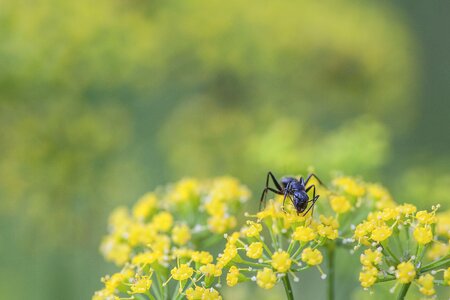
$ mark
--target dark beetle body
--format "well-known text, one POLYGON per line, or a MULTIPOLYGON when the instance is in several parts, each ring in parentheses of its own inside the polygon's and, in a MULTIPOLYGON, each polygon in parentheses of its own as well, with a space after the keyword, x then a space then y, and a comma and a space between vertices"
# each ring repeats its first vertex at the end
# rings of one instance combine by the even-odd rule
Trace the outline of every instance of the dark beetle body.
POLYGON ((279 184, 274 175, 270 172, 268 172, 266 182, 266 186, 261 196, 260 203, 260 208, 261 210, 261 205, 265 199, 267 191, 271 191, 277 194, 284 196, 283 203, 283 211, 286 198, 290 199, 298 214, 305 212, 304 215, 308 213, 310 209, 312 209, 319 196, 315 194, 315 189, 316 189, 314 184, 308 186, 308 183, 311 177, 315 177, 322 185, 322 183, 319 178, 314 174, 310 174, 306 179, 306 180, 301 177, 297 180, 296 178, 290 177, 283 177, 279 184), (269 178, 271 178, 276 188, 269 187, 269 178), (308 195, 308 191, 312 189, 313 193, 311 200, 308 195), (309 208, 308 207, 309 202, 313 202, 309 208))

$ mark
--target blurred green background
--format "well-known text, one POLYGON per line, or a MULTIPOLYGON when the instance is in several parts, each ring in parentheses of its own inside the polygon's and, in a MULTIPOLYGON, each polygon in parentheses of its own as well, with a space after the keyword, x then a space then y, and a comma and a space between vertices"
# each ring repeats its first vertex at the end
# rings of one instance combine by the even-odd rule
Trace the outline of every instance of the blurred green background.
MULTIPOLYGON (((2 299, 88 299, 100 286, 99 277, 115 269, 97 252, 101 237, 106 231, 107 214, 118 204, 132 204, 137 197, 161 184, 187 176, 207 177, 226 174, 238 177, 258 195, 268 169, 279 175, 305 173, 311 165, 325 180, 333 170, 363 177, 369 181, 378 181, 390 188, 397 201, 414 203, 424 209, 437 202, 450 209, 450 141, 449 137, 450 93, 450 35, 450 2, 390 1, 302 1, 130 0, 66 1, 56 0, 24 1, 1 0, 0 7, 0 288, 2 299)), ((359 298, 357 274, 340 269, 339 277, 339 299, 359 298)), ((317 274, 310 272, 298 285, 299 299, 319 298, 322 292, 317 274)), ((260 298, 277 299, 277 291, 259 291, 260 298)), ((245 289, 235 295, 245 295, 245 289)))

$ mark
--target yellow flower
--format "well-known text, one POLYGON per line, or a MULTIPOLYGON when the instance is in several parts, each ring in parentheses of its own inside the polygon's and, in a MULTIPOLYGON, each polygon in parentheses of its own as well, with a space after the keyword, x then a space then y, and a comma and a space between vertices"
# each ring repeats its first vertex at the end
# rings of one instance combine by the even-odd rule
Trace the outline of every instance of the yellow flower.
POLYGON ((332 216, 326 217, 324 215, 320 215, 319 217, 320 221, 323 225, 329 226, 335 229, 339 228, 339 224, 337 220, 337 219, 332 216))
POLYGON ((446 285, 450 285, 450 267, 448 267, 444 272, 444 282, 446 285))
POLYGON ((376 205, 377 209, 382 209, 388 207, 394 207, 395 205, 391 195, 389 193, 384 187, 378 184, 370 184, 367 186, 368 194, 376 201, 376 205))
POLYGON ((276 284, 277 278, 272 269, 266 268, 265 268, 261 271, 260 269, 257 273, 256 278, 257 285, 265 289, 270 289, 276 284))
POLYGON ((227 235, 227 239, 228 243, 233 244, 234 244, 239 240, 240 236, 240 232, 234 232, 228 236, 227 235))
POLYGON ((111 292, 112 293, 116 292, 115 291, 121 284, 125 278, 125 275, 121 273, 116 273, 111 276, 104 279, 103 281, 105 285, 105 289, 111 292))
POLYGON ((132 210, 133 214, 134 217, 139 220, 143 220, 149 216, 156 208, 157 199, 155 194, 153 193, 147 193, 139 199, 135 205, 134 205, 132 210))
POLYGON ((379 215, 382 220, 385 221, 393 220, 397 218, 398 215, 399 217, 399 211, 394 208, 388 207, 389 208, 384 208, 379 215))
POLYGON ((349 200, 344 196, 332 196, 330 200, 330 203, 332 208, 335 212, 340 214, 348 212, 351 208, 351 205, 349 200))
POLYGON ((321 224, 320 223, 317 227, 317 230, 320 236, 323 236, 331 240, 333 240, 337 238, 338 236, 338 230, 333 228, 332 226, 328 226, 321 224))
POLYGON ((432 228, 423 227, 420 226, 416 227, 413 233, 413 235, 415 239, 418 243, 423 245, 428 243, 432 241, 433 237, 433 235, 431 229, 432 228))
POLYGON ((450 239, 450 209, 449 211, 442 213, 438 214, 436 217, 437 219, 436 234, 443 237, 450 239))
POLYGON ((95 292, 92 298, 92 300, 120 300, 120 298, 113 293, 106 289, 101 289, 103 290, 97 291, 95 292))
POLYGON ((385 225, 382 225, 374 228, 371 235, 371 239, 377 242, 381 242, 385 240, 391 236, 392 232, 392 231, 389 227, 385 225))
POLYGON ((279 273, 280 272, 284 273, 288 271, 291 265, 292 261, 290 258, 290 254, 284 251, 277 251, 279 252, 275 252, 272 256, 272 264, 271 262, 272 267, 276 269, 279 273))
POLYGON ((308 264, 309 265, 317 265, 321 263, 323 259, 323 257, 321 253, 318 249, 313 249, 309 247, 307 248, 305 248, 302 253, 302 260, 308 264))
POLYGON ((217 198, 211 198, 205 205, 206 212, 210 215, 219 216, 221 217, 224 216, 227 210, 227 207, 225 202, 221 201, 221 199, 217 198))
POLYGON ((173 223, 173 218, 171 214, 168 212, 164 211, 159 213, 153 217, 152 222, 153 226, 159 231, 166 232, 172 227, 173 223))
POLYGON ((417 209, 416 206, 415 206, 411 204, 406 203, 402 205, 396 207, 396 210, 400 213, 406 216, 407 216, 411 215, 415 213, 417 209))
POLYGON ((405 284, 410 282, 414 280, 416 273, 414 266, 411 262, 407 261, 409 262, 404 262, 400 263, 397 267, 396 273, 396 277, 399 281, 401 283, 405 284))
POLYGON ((221 275, 222 273, 222 272, 221 268, 213 264, 209 263, 209 264, 201 266, 199 270, 206 276, 212 276, 217 277, 221 275))
POLYGON ((191 238, 190 228, 187 225, 183 224, 182 225, 178 225, 173 228, 172 233, 172 239, 175 244, 180 245, 185 245, 191 238))
POLYGON ((134 223, 130 225, 128 236, 128 243, 132 246, 141 245, 145 245, 151 243, 155 238, 157 234, 156 228, 151 224, 134 223))
POLYGON ((382 261, 382 257, 383 257, 382 253, 378 251, 374 251, 370 249, 366 249, 362 255, 361 253, 360 260, 361 264, 365 266, 377 265, 381 263, 382 261))
POLYGON ((131 253, 131 248, 128 244, 122 243, 117 243, 114 239, 106 238, 102 243, 101 247, 101 251, 104 256, 105 256, 107 260, 114 262, 116 265, 121 266, 125 264, 129 259, 129 257, 131 253))
POLYGON ((218 258, 217 265, 218 267, 222 268, 230 262, 237 254, 237 249, 235 245, 233 244, 227 243, 222 255, 218 258))
POLYGON ((202 264, 207 264, 212 262, 213 261, 213 257, 209 252, 205 251, 193 251, 191 257, 194 262, 196 262, 202 264))
POLYGON ((419 291, 423 294, 427 296, 430 296, 435 294, 434 283, 434 278, 432 275, 428 274, 420 276, 417 282, 419 283, 420 287, 419 291))
POLYGON ((226 278, 227 284, 227 285, 231 287, 236 285, 238 282, 239 273, 239 269, 235 266, 232 266, 229 270, 229 271, 226 278))
POLYGON ((152 280, 148 277, 150 276, 138 276, 132 283, 130 287, 131 290, 130 294, 141 294, 145 293, 150 289, 152 282, 152 280))
POLYGON ((222 298, 219 293, 219 292, 212 288, 208 288, 210 289, 205 289, 204 291, 201 299, 204 300, 221 300, 222 298))
POLYGON ((299 226, 295 229, 295 230, 292 236, 293 239, 302 242, 308 242, 313 240, 316 238, 316 234, 313 229, 309 227, 299 226))
POLYGON ((160 253, 152 252, 142 252, 133 257, 132 262, 133 264, 138 265, 144 265, 151 264, 160 258, 161 258, 161 254, 160 253))
POLYGON ((194 289, 192 287, 186 290, 186 296, 188 300, 201 300, 205 289, 199 286, 196 286, 194 291, 194 289))
POLYGON ((440 258, 450 253, 450 246, 449 244, 439 243, 433 243, 431 247, 428 251, 426 256, 432 260, 435 260, 440 258))
POLYGON ((207 223, 208 223, 208 227, 210 230, 212 232, 220 234, 225 232, 229 229, 235 227, 237 222, 235 217, 234 216, 230 216, 226 217, 227 216, 221 216, 215 215, 211 217, 209 217, 207 223))
POLYGON ((179 268, 175 267, 171 270, 171 274, 174 280, 180 281, 185 280, 191 277, 194 271, 190 266, 186 264, 182 264, 178 267, 179 268))
POLYGON ((262 231, 262 226, 260 223, 256 223, 252 221, 247 221, 247 225, 249 225, 243 229, 243 233, 248 237, 258 237, 260 232, 262 231))
POLYGON ((377 276, 378 272, 377 268, 370 265, 371 266, 363 266, 362 272, 360 272, 359 276, 359 280, 361 284, 362 287, 367 288, 373 285, 377 280, 377 276))
POLYGON ((247 256, 254 259, 257 259, 261 257, 263 253, 263 244, 260 242, 254 242, 249 245, 246 254, 247 256))
POLYGON ((360 197, 364 195, 365 193, 365 188, 357 183, 353 178, 347 177, 340 177, 333 180, 333 184, 338 187, 339 187, 345 192, 351 195, 356 197, 360 197))
POLYGON ((429 213, 426 211, 418 211, 415 216, 418 221, 422 224, 431 224, 436 223, 436 217, 434 213, 434 211, 429 213))
POLYGON ((193 252, 191 249, 183 247, 184 248, 178 248, 172 249, 172 256, 174 259, 181 258, 191 258, 193 252))
POLYGON ((188 178, 182 180, 175 184, 172 191, 168 194, 168 201, 177 204, 183 203, 191 201, 196 201, 199 196, 200 186, 200 182, 195 179, 188 178))

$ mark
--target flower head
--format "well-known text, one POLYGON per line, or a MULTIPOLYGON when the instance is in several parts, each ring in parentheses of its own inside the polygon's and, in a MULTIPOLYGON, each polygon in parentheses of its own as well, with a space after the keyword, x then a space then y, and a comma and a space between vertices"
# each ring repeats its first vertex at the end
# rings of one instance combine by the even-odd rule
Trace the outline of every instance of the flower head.
POLYGON ((371 239, 377 242, 381 242, 385 240, 391 236, 392 234, 392 229, 385 225, 381 225, 374 228, 372 232, 371 239))
POLYGON ((425 274, 425 275, 420 276, 417 282, 418 282, 420 286, 419 291, 423 294, 427 296, 430 296, 435 294, 434 283, 434 278, 433 276, 429 274, 425 274))
POLYGON ((313 240, 316 238, 316 234, 314 230, 311 228, 310 227, 298 226, 295 230, 293 234, 292 233, 292 238, 297 241, 304 242, 308 242, 313 240))
POLYGON ((180 245, 184 245, 190 240, 191 236, 190 230, 188 226, 184 224, 180 225, 178 225, 173 228, 172 233, 172 239, 175 244, 180 245))
POLYGON ((178 267, 174 267, 171 271, 171 274, 174 280, 180 281, 185 280, 189 278, 193 275, 194 270, 186 264, 182 264, 178 267))
POLYGON ((257 284, 262 288, 266 289, 270 289, 276 284, 277 278, 274 273, 272 269, 267 268, 263 268, 265 269, 257 271, 256 280, 257 284))
POLYGON ((418 243, 423 245, 428 243, 432 241, 433 235, 430 227, 425 227, 419 226, 414 230, 413 235, 415 239, 418 243))
POLYGON ((232 266, 227 274, 226 281, 228 286, 232 287, 238 283, 239 271, 239 270, 236 266, 232 266))
POLYGON ((416 275, 416 271, 414 265, 410 262, 401 262, 397 267, 396 276, 399 281, 399 282, 404 284, 409 283, 414 280, 414 279, 416 275))
POLYGON ((261 257, 263 253, 263 244, 260 242, 254 242, 249 245, 246 254, 247 256, 254 259, 257 259, 261 257))
POLYGON ((309 265, 317 265, 321 263, 323 259, 323 257, 321 253, 318 249, 313 249, 309 247, 307 248, 305 248, 302 253, 302 260, 308 264, 309 265))
POLYGON ((209 252, 205 251, 194 251, 193 253, 192 251, 191 257, 193 261, 202 264, 207 264, 212 262, 213 261, 213 257, 209 252))
POLYGON ((371 265, 369 266, 363 266, 363 268, 359 275, 359 280, 361 284, 362 287, 367 288, 371 286, 376 282, 377 278, 378 271, 377 268, 371 265))
POLYGON ((146 292, 150 289, 152 282, 152 280, 148 277, 150 276, 137 276, 133 281, 130 287, 131 291, 130 294, 141 294, 146 292))
POLYGON ((340 214, 348 212, 351 208, 351 204, 349 200, 344 196, 334 196, 330 198, 331 209, 332 208, 336 213, 340 213, 340 214))
POLYGON ((279 252, 275 252, 272 256, 272 264, 271 262, 272 267, 276 269, 279 273, 280 272, 284 273, 288 271, 291 265, 292 261, 290 258, 290 254, 284 251, 277 251, 279 252))

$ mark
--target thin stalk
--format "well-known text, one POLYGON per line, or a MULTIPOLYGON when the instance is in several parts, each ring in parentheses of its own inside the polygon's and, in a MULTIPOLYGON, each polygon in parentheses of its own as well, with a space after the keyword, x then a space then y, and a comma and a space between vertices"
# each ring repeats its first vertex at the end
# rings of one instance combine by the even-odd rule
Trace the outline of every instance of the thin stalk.
POLYGON ((334 300, 334 295, 335 297, 334 289, 335 265, 335 250, 334 245, 330 245, 328 248, 328 300, 334 300))
POLYGON ((282 277, 282 279, 286 294, 288 300, 294 300, 293 292, 291 286, 289 279, 288 274, 284 274, 286 275, 282 277))
POLYGON ((397 300, 404 300, 407 293, 411 284, 412 283, 406 283, 408 284, 403 284, 399 294, 397 298, 397 300))

